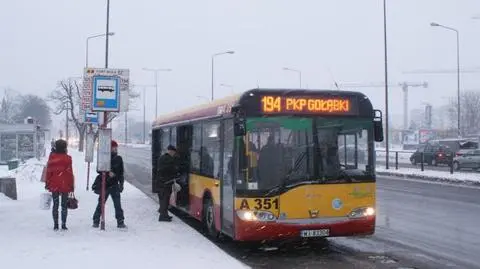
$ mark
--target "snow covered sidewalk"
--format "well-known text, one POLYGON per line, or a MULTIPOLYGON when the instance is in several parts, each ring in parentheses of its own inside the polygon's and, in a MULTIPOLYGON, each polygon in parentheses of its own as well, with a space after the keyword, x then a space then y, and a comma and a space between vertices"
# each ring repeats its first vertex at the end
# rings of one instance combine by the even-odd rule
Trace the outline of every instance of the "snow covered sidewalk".
POLYGON ((393 168, 388 170, 382 167, 377 167, 375 172, 379 175, 395 176, 408 178, 419 179, 423 180, 444 182, 465 184, 474 185, 480 185, 480 175, 475 173, 464 173, 455 171, 452 175, 450 172, 442 171, 436 171, 428 170, 422 171, 418 169, 400 168, 397 171, 393 168))
POLYGON ((106 231, 92 228, 92 215, 99 197, 91 191, 86 191, 86 166, 83 160, 83 155, 72 150, 71 154, 74 161, 74 169, 76 176, 76 196, 79 201, 79 209, 69 211, 67 224, 69 231, 53 231, 53 223, 50 210, 40 210, 40 194, 45 186, 40 181, 42 163, 35 160, 21 166, 14 172, 17 179, 18 201, 13 201, 0 194, 0 267, 8 269, 15 268, 45 268, 66 267, 70 269, 99 268, 139 268, 143 269, 154 268, 249 268, 228 255, 201 235, 175 217, 171 223, 158 223, 156 212, 158 205, 130 184, 125 183, 125 189, 122 195, 122 203, 125 214, 125 221, 128 226, 127 230, 116 229, 112 200, 107 200, 106 209, 106 231))

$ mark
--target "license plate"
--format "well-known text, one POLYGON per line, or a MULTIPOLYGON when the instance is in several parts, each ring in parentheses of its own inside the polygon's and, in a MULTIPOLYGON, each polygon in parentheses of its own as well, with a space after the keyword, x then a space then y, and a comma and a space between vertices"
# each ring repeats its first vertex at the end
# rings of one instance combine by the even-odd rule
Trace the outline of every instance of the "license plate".
POLYGON ((300 232, 300 236, 305 238, 312 237, 325 237, 329 236, 329 229, 320 229, 318 230, 303 230, 300 232))

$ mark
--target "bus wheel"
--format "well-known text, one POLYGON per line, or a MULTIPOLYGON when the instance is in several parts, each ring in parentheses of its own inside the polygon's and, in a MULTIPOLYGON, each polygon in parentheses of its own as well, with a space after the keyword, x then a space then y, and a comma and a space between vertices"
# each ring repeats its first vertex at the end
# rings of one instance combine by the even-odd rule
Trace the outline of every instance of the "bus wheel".
POLYGON ((215 212, 213 203, 212 199, 208 198, 207 198, 204 204, 204 209, 203 220, 205 227, 208 236, 214 239, 218 239, 219 238, 219 234, 215 226, 215 212))

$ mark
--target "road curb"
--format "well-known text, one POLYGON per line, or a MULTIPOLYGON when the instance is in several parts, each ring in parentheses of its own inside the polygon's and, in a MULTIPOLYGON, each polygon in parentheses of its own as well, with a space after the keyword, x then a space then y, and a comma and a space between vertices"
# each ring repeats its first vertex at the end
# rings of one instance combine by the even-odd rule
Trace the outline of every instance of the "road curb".
POLYGON ((415 179, 433 182, 449 183, 454 184, 463 185, 480 186, 480 182, 476 181, 466 180, 461 180, 449 178, 441 177, 437 177, 427 176, 415 174, 406 174, 395 172, 376 172, 377 175, 386 176, 390 176, 402 178, 415 179))

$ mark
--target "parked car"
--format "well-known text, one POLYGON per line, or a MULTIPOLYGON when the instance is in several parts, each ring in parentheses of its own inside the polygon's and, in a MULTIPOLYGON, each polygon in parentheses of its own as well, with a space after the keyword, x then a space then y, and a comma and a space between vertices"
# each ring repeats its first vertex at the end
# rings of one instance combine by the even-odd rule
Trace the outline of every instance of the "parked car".
POLYGON ((458 157, 459 156, 461 156, 468 152, 469 152, 475 149, 478 149, 478 142, 468 141, 466 142, 462 143, 461 142, 460 147, 458 151, 457 150, 455 155, 458 157))
POLYGON ((459 170, 465 168, 476 169, 474 170, 480 169, 480 150, 469 150, 459 156, 456 156, 453 161, 453 167, 455 170, 459 170))
POLYGON ((439 164, 443 164, 450 165, 453 156, 453 152, 448 146, 436 144, 427 144, 423 147, 418 148, 410 157, 410 162, 414 165, 422 162, 422 152, 423 154, 423 162, 431 165, 436 166, 439 164))

